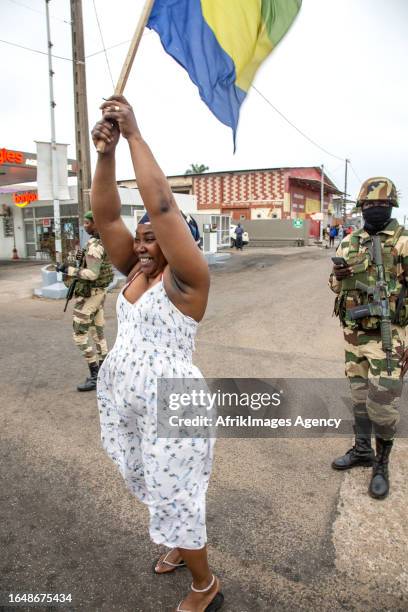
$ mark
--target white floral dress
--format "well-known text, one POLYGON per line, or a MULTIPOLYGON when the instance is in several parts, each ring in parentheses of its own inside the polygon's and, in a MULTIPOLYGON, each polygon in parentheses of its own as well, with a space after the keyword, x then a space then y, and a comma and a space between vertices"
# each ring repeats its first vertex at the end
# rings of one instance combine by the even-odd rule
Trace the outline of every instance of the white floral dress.
POLYGON ((192 363, 197 322, 180 312, 168 299, 162 280, 146 291, 134 305, 127 301, 123 294, 125 287, 119 295, 117 303, 118 331, 116 343, 103 362, 98 376, 97 393, 100 416, 102 442, 106 451, 118 467, 129 489, 148 506, 150 513, 150 535, 154 543, 189 549, 201 549, 206 543, 205 497, 211 470, 214 439, 157 438, 157 378, 202 378, 202 374, 192 363))

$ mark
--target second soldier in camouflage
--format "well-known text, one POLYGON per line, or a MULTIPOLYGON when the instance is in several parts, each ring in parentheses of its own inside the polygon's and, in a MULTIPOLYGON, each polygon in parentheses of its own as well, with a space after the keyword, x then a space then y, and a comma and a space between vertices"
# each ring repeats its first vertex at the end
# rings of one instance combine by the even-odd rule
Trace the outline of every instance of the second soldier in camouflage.
POLYGON ((57 268, 72 280, 77 279, 74 294, 76 298, 73 311, 73 335, 74 341, 83 355, 89 367, 90 375, 83 384, 77 386, 77 391, 90 391, 95 389, 99 367, 108 352, 107 344, 104 333, 104 305, 107 289, 113 278, 112 268, 99 236, 91 210, 84 217, 84 229, 91 236, 85 248, 81 263, 79 268, 65 264, 57 268), (94 341, 96 352, 93 346, 92 340, 94 341))

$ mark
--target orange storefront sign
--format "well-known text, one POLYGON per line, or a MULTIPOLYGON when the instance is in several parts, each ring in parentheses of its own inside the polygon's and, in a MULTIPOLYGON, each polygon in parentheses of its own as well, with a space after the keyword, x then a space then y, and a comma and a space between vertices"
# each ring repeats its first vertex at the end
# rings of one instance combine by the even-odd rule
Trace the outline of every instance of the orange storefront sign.
POLYGON ((24 164, 24 155, 20 152, 12 151, 5 148, 1 148, 0 151, 0 164, 8 163, 21 165, 24 164))
POLYGON ((35 192, 27 192, 23 193, 15 193, 13 194, 13 198, 15 205, 21 208, 25 207, 26 206, 31 202, 38 200, 38 194, 35 192))

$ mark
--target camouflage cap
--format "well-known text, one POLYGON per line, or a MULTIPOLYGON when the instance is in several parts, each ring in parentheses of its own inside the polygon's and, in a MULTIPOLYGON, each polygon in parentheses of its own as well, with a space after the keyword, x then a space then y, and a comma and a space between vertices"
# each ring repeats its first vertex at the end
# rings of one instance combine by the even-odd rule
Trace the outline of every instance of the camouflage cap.
POLYGON ((94 213, 90 210, 91 211, 86 212, 84 216, 84 219, 87 219, 91 221, 94 221, 93 214, 94 213))
POLYGON ((393 206, 398 207, 398 197, 396 188, 393 182, 389 179, 385 177, 374 177, 367 179, 362 185, 357 200, 356 206, 361 207, 363 202, 373 200, 387 201, 393 206))

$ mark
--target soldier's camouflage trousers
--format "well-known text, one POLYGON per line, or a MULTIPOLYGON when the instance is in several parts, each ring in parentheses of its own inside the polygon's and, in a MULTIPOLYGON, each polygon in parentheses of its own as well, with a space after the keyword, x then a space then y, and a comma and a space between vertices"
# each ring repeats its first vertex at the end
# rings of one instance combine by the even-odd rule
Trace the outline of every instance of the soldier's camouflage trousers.
POLYGON ((405 339, 405 328, 392 326, 393 349, 392 354, 392 372, 389 376, 387 372, 385 352, 382 350, 381 335, 378 330, 368 331, 353 330, 345 328, 344 332, 345 342, 345 364, 346 376, 349 378, 354 412, 356 416, 367 417, 371 420, 375 434, 386 440, 393 440, 399 419, 399 403, 402 391, 401 367, 399 363, 404 351, 405 339))
POLYGON ((98 361, 97 357, 100 359, 105 357, 108 351, 107 344, 104 334, 104 314, 103 307, 106 295, 106 289, 94 288, 89 298, 78 297, 75 302, 73 312, 73 335, 74 341, 83 354, 88 363, 94 363, 98 361), (91 334, 96 347, 96 354, 92 344, 90 336, 91 334))

